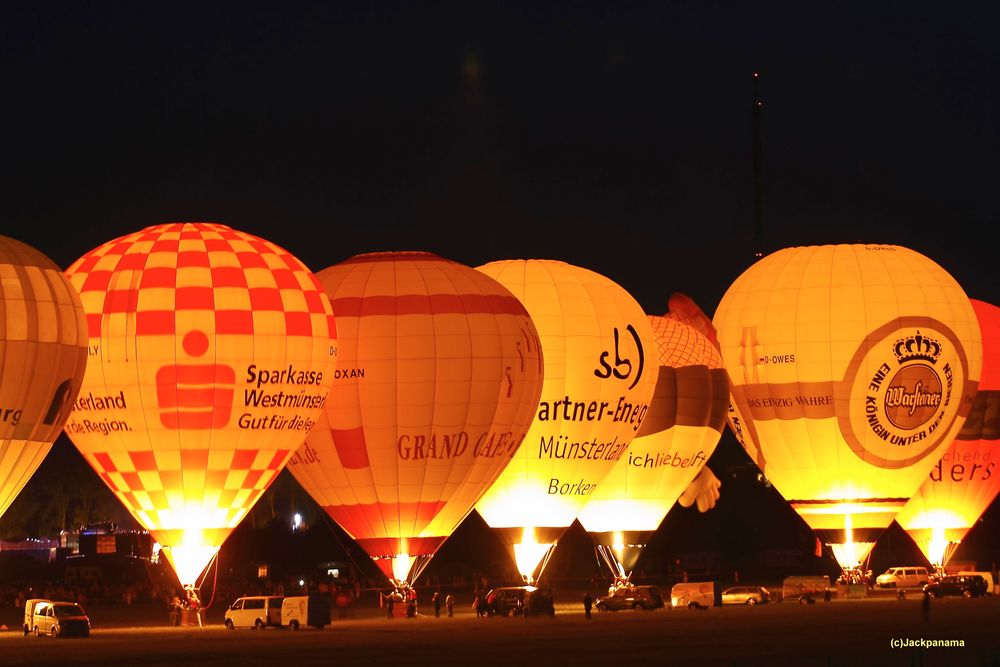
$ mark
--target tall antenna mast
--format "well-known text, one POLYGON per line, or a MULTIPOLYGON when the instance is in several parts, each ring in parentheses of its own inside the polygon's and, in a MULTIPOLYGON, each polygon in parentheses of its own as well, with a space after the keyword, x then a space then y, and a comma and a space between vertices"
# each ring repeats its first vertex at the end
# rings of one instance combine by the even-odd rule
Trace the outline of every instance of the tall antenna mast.
POLYGON ((752 142, 752 153, 755 195, 754 212, 755 223, 754 230, 754 257, 759 260, 764 254, 762 176, 762 153, 760 127, 763 102, 758 95, 758 88, 759 72, 753 72, 752 142))

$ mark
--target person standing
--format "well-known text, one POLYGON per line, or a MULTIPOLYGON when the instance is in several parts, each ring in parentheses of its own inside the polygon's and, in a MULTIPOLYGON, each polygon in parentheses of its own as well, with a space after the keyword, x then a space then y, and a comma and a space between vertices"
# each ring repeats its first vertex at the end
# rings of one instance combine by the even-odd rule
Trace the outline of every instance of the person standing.
POLYGON ((455 598, 450 592, 446 597, 445 604, 447 612, 448 617, 453 617, 454 610, 455 604, 455 598))
POLYGON ((585 613, 585 617, 587 620, 591 620, 592 598, 589 591, 584 594, 583 602, 585 613))
POLYGON ((406 612, 406 616, 410 618, 415 618, 418 614, 418 601, 416 589, 412 587, 407 589, 406 599, 407 603, 406 612))
POLYGON ((929 622, 930 618, 931 599, 931 595, 929 591, 924 591, 922 603, 922 607, 923 617, 925 622, 929 622))
POLYGON ((394 593, 390 593, 387 597, 386 603, 387 613, 387 618, 391 620, 393 618, 394 604, 394 593))
POLYGON ((172 626, 181 626, 182 604, 179 596, 174 595, 171 600, 168 606, 168 614, 169 624, 172 626))
POLYGON ((431 604, 435 605, 434 606, 434 618, 441 618, 441 595, 436 591, 434 591, 434 595, 431 599, 431 604))

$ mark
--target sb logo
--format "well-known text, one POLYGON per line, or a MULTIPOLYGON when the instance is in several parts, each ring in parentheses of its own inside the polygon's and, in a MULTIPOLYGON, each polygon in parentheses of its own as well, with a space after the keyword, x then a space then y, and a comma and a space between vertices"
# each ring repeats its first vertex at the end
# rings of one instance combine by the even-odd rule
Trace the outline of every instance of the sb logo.
POLYGON ((612 367, 608 360, 610 354, 609 350, 602 352, 599 359, 600 366, 594 370, 594 375, 599 378, 606 379, 613 375, 618 379, 628 379, 635 369, 635 377, 627 389, 632 389, 641 378, 644 366, 644 357, 643 348, 637 332, 630 323, 625 329, 633 338, 638 356, 636 369, 630 357, 621 358, 619 329, 615 327, 613 333, 615 363, 612 367))

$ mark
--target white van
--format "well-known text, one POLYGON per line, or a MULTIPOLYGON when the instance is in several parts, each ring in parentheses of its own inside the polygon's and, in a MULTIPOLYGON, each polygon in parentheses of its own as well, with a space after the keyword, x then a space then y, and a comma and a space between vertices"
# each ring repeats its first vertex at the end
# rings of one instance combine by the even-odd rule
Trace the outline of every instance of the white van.
POLYGON ((90 618, 79 604, 72 602, 44 601, 35 605, 32 623, 32 631, 36 637, 44 635, 54 637, 73 636, 90 637, 90 618))
POLYGON ((225 614, 225 624, 228 629, 233 629, 237 627, 246 627, 260 630, 268 626, 281 627, 281 613, 283 596, 246 596, 238 599, 228 608, 225 614))
POLYGON ((705 609, 715 605, 717 584, 711 581, 705 582, 677 583, 671 588, 671 607, 686 607, 690 609, 705 609))
POLYGON ((890 567, 886 572, 880 575, 876 579, 876 583, 879 587, 886 588, 906 588, 921 587, 927 584, 930 578, 926 567, 918 566, 890 567))
POLYGON ((42 603, 48 603, 52 601, 46 599, 29 599, 25 601, 23 631, 25 636, 32 632, 33 628, 34 618, 33 618, 37 607, 42 603))

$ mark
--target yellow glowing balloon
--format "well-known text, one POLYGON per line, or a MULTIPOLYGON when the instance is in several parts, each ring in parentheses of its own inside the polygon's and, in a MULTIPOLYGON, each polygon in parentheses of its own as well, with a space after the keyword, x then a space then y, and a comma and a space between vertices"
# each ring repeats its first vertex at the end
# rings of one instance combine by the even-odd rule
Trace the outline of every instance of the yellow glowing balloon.
POLYGON ((199 574, 302 442, 326 401, 336 359, 336 332, 330 304, 314 275, 290 253, 265 240, 215 223, 176 223, 151 227, 109 242, 84 255, 66 271, 80 293, 89 325, 90 355, 83 387, 65 431, 113 492, 160 544, 183 585, 194 584, 199 574))
POLYGON ((341 345, 339 365, 327 407, 288 469, 324 510, 360 544, 391 579, 411 583, 517 451, 531 422, 541 389, 543 367, 537 332, 524 306, 500 283, 471 268, 422 251, 361 254, 317 274, 337 314, 341 345))
POLYGON ((931 259, 904 247, 882 245, 841 245, 787 248, 756 262, 733 283, 718 306, 714 321, 733 387, 734 415, 741 417, 740 433, 769 479, 820 538, 831 544, 843 567, 857 567, 877 538, 916 489, 963 424, 969 412, 981 368, 981 346, 978 322, 966 295, 952 277, 931 259))
MULTIPOLYGON (((523 302, 538 329, 545 361, 545 376, 538 410, 520 450, 476 507, 488 525, 500 531, 509 545, 521 539, 523 528, 546 544, 552 544, 594 495, 613 466, 625 455, 646 414, 656 380, 656 360, 645 351, 643 341, 653 340, 650 325, 640 306, 623 288, 601 274, 554 260, 511 260, 487 264, 478 269, 499 281, 523 302)), ((519 551, 545 554, 526 539, 519 551)), ((519 565, 522 576, 533 578, 535 565, 519 565)))
POLYGON ((51 260, 30 246, 0 235, 0 407, 0 517, 4 513, 42 461, 61 431, 80 388, 87 360, 87 336, 83 310, 79 297, 60 270, 51 260))
POLYGON ((956 547, 1000 492, 1000 377, 1000 307, 972 299, 971 303, 978 317, 983 343, 983 369, 972 410, 962 429, 920 487, 895 519, 912 538, 934 566, 945 566, 956 547))
POLYGON ((714 451, 724 429, 729 398, 729 381, 719 352, 709 339, 692 327, 669 316, 649 316, 654 337, 650 348, 658 353, 658 376, 647 416, 625 455, 618 461, 579 514, 578 519, 598 545, 598 550, 617 576, 624 577, 632 570, 641 548, 656 530, 674 503, 693 481, 714 451))

